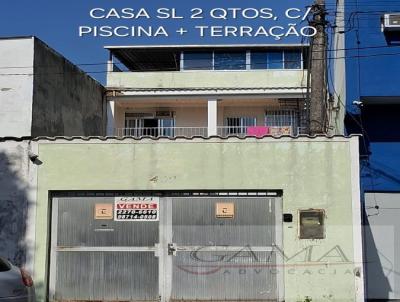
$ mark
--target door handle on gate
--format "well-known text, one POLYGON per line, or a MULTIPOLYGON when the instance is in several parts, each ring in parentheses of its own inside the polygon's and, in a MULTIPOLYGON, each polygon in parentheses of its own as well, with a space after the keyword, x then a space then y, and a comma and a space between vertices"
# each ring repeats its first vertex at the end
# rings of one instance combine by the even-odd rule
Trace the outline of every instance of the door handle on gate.
POLYGON ((176 256, 177 249, 176 244, 172 243, 169 243, 168 246, 168 255, 171 255, 176 256))

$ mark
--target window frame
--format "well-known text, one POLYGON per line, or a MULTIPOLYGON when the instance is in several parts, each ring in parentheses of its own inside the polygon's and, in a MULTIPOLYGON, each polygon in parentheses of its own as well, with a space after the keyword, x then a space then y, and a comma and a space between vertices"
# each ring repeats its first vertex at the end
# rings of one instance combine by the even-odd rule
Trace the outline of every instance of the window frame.
POLYGON ((304 70, 304 64, 303 55, 303 51, 301 49, 285 49, 283 53, 283 69, 286 70, 304 70), (286 52, 293 51, 291 52, 295 51, 296 50, 299 52, 300 56, 300 68, 285 68, 286 60, 286 52))
POLYGON ((247 128, 249 127, 253 127, 257 125, 257 117, 251 116, 243 116, 229 117, 229 116, 224 118, 225 128, 228 135, 233 135, 237 134, 241 135, 243 134, 247 134, 247 128), (236 126, 230 126, 228 122, 230 120, 234 120, 232 119, 237 119, 238 121, 238 125, 236 126), (252 121, 253 125, 250 125, 245 122, 248 121, 252 121), (233 132, 230 130, 234 130, 233 132))
MULTIPOLYGON (((217 71, 231 72, 250 71, 267 71, 265 70, 272 71, 298 71, 305 70, 304 57, 304 48, 271 48, 264 50, 254 50, 248 49, 242 51, 246 54, 245 67, 244 69, 215 69, 215 54, 219 50, 214 50, 210 51, 212 54, 212 59, 211 63, 212 65, 210 69, 186 69, 184 64, 185 60, 185 52, 191 52, 189 51, 181 51, 180 58, 181 59, 180 64, 180 71, 183 72, 194 71, 198 72, 217 71), (282 51, 282 68, 268 68, 268 62, 266 62, 267 68, 258 68, 252 69, 252 52, 263 52, 267 53, 270 51, 272 52, 277 51, 282 51), (300 68, 285 68, 286 56, 287 51, 298 51, 300 55, 300 68)), ((229 50, 225 51, 229 53, 229 50)), ((238 50, 237 52, 242 52, 238 50)))
POLYGON ((264 125, 271 128, 276 127, 276 128, 291 127, 291 135, 297 135, 299 131, 300 123, 300 119, 301 119, 299 110, 293 109, 286 109, 273 108, 265 110, 264 116, 264 125), (271 122, 271 119, 274 119, 274 122, 271 122))
POLYGON ((299 48, 291 49, 276 49, 276 50, 271 48, 266 50, 260 51, 250 51, 250 61, 249 65, 251 70, 253 71, 268 70, 274 70, 278 71, 287 70, 294 70, 292 71, 304 70, 304 58, 303 49, 297 49, 299 48), (300 55, 300 68, 285 68, 287 52, 291 52, 289 51, 297 51, 300 55), (271 52, 281 52, 282 54, 282 68, 269 68, 268 66, 269 62, 268 61, 268 53, 271 52), (253 62, 252 57, 252 53, 265 53, 266 55, 266 60, 265 64, 266 68, 252 68, 252 64, 253 62))
POLYGON ((145 129, 144 124, 144 120, 153 120, 157 121, 157 127, 149 127, 152 128, 157 129, 158 133, 161 133, 165 136, 175 136, 176 118, 173 112, 171 117, 157 117, 155 113, 143 112, 125 112, 125 117, 124 121, 125 129, 125 133, 134 133, 134 136, 143 136, 143 130, 145 129), (164 124, 166 120, 170 121, 172 126, 165 126, 164 124), (134 122, 134 127, 128 127, 129 122, 134 122), (127 114, 138 115, 136 116, 127 116, 127 114), (167 131, 169 134, 164 135, 167 131))
MULTIPOLYGON (((247 70, 247 50, 243 50, 233 51, 227 50, 225 51, 213 51, 213 70, 222 71, 243 71, 247 70), (218 55, 219 53, 223 54, 227 54, 231 53, 232 54, 240 54, 244 55, 244 63, 243 68, 239 69, 216 69, 216 62, 215 58, 216 54, 218 55)), ((242 66, 242 62, 241 64, 235 63, 237 64, 231 64, 233 65, 242 66)))
POLYGON ((181 56, 180 69, 182 71, 207 71, 214 70, 214 51, 203 51, 205 53, 211 53, 211 68, 209 69, 186 69, 185 66, 185 53, 191 52, 194 53, 201 53, 202 51, 181 51, 181 53, 180 58, 181 56))

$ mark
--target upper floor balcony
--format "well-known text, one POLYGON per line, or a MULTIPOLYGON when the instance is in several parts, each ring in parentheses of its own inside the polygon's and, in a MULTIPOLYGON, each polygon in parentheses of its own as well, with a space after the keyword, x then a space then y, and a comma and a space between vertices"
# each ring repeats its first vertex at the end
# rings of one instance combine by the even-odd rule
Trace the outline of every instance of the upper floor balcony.
POLYGON ((124 95, 142 95, 149 92, 167 94, 174 90, 179 90, 186 95, 199 95, 207 93, 215 95, 225 94, 228 89, 235 95, 248 94, 252 95, 286 91, 287 93, 300 94, 304 92, 307 76, 307 54, 308 48, 302 45, 270 46, 266 45, 234 46, 157 46, 105 47, 110 51, 110 58, 107 77, 107 86, 109 90, 115 90, 124 95))
POLYGON ((307 125, 305 118, 304 99, 274 99, 270 98, 246 99, 205 99, 183 98, 177 99, 155 98, 151 100, 147 99, 130 98, 125 96, 108 102, 113 107, 109 114, 108 125, 108 136, 129 136, 137 138, 146 137, 171 137, 192 137, 199 136, 206 137, 218 135, 222 137, 235 136, 243 137, 250 136, 261 137, 267 135, 276 136, 305 134, 307 125))

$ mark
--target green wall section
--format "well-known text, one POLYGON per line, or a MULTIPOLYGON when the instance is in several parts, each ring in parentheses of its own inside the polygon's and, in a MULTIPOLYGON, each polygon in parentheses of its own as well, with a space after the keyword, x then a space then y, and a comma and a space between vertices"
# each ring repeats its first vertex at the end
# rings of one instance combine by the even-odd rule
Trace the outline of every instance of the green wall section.
POLYGON ((253 70, 252 72, 240 71, 196 71, 174 72, 141 72, 137 73, 117 72, 109 73, 107 81, 108 87, 122 88, 126 87, 143 88, 192 88, 200 86, 206 88, 258 88, 262 87, 266 88, 287 87, 291 87, 300 88, 306 85, 305 80, 307 77, 307 71, 301 70, 293 70, 275 71, 253 70))
MULTIPOLYGON (((61 140, 55 142, 38 141, 39 159, 43 162, 38 171, 38 189, 35 265, 35 282, 45 282, 48 259, 49 240, 48 236, 49 222, 49 190, 164 190, 283 189, 283 213, 293 213, 294 223, 283 223, 283 243, 286 256, 285 275, 285 301, 355 301, 355 284, 354 265, 352 191, 352 166, 357 159, 351 159, 351 145, 357 143, 358 138, 300 138, 296 139, 286 138, 278 139, 268 138, 259 140, 251 138, 243 140, 233 138, 228 140, 215 139, 205 140, 146 140, 136 141, 128 139, 123 141, 111 140, 107 141, 93 140, 86 142, 79 140, 68 142, 61 140), (326 212, 326 240, 298 240, 298 209, 323 208, 326 212)), ((39 295, 43 297, 43 289, 39 289, 39 295)))

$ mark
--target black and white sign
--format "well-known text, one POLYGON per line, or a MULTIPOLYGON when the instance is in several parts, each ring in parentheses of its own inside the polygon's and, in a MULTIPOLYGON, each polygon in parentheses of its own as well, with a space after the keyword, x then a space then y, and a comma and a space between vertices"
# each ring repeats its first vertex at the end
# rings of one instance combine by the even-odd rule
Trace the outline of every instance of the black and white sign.
POLYGON ((115 210, 114 221, 159 221, 159 197, 115 197, 115 210))

